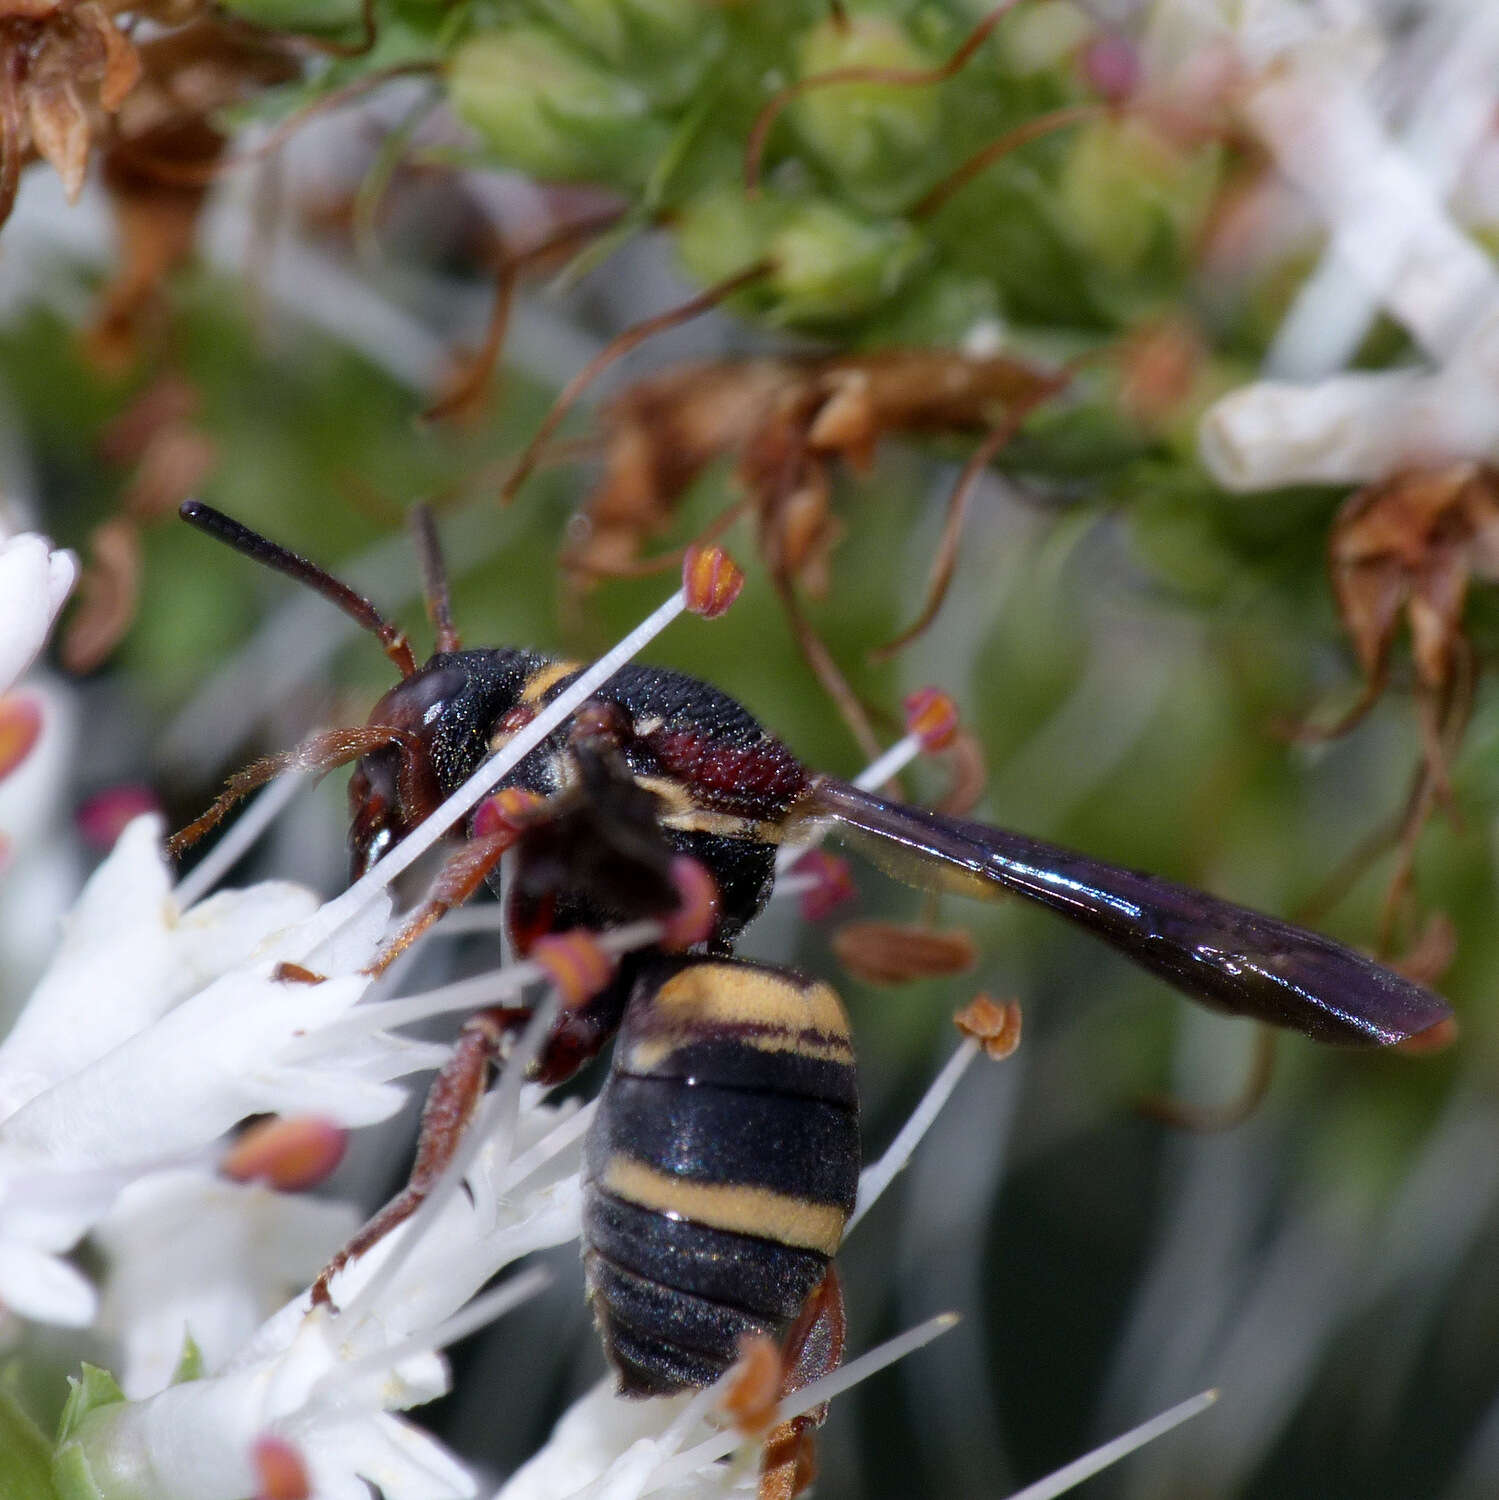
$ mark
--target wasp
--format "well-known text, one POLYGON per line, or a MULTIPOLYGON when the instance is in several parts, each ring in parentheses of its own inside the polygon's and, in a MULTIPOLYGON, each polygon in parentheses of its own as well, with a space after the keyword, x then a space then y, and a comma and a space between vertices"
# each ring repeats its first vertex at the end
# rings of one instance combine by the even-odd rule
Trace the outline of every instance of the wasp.
MULTIPOLYGON (((842 1305, 830 1264, 853 1206, 860 1165, 855 1064, 847 1019, 833 990, 789 970, 734 959, 734 941, 771 895, 778 847, 825 823, 906 882, 990 899, 1012 893, 1049 908, 1204 1005, 1344 1045, 1395 1045, 1451 1025, 1450 1009, 1438 995, 1331 939, 1196 890, 1013 832, 904 805, 807 768, 737 702, 713 686, 675 671, 628 665, 506 777, 500 796, 525 794, 533 810, 518 831, 496 832, 482 803, 403 941, 497 875, 503 853, 516 855, 504 891, 507 934, 522 956, 550 935, 669 915, 682 904, 681 855, 707 870, 718 895, 689 952, 647 947, 554 1023, 530 1071, 542 1083, 568 1079, 614 1038, 612 1064, 585 1147, 584 1261, 602 1344, 626 1395, 649 1395, 708 1385, 733 1365, 746 1332, 788 1338, 786 1366, 798 1384, 841 1358, 842 1305)), ((375 634, 402 675, 361 728, 316 735, 298 751, 250 766, 176 844, 195 838, 247 790, 292 764, 323 770, 352 761, 350 871, 358 878, 582 671, 580 665, 511 646, 463 650, 453 627, 432 522, 420 511, 416 529, 438 649, 418 668, 405 638, 366 600, 323 570, 199 502, 186 503, 183 518, 253 558, 308 584, 375 634)), ((471 1017, 430 1092, 411 1181, 319 1279, 313 1294, 326 1300, 329 1274, 411 1213, 455 1152, 457 1139, 528 1011, 512 1007, 471 1017)))

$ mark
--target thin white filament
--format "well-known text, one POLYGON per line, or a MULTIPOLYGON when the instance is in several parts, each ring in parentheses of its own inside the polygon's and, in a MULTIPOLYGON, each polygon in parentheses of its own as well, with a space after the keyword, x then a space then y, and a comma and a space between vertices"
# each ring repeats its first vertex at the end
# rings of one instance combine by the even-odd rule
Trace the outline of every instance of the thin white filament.
POLYGON ((553 1279, 550 1271, 543 1267, 534 1267, 508 1281, 501 1286, 472 1300, 455 1314, 427 1329, 412 1334, 386 1347, 336 1367, 320 1378, 317 1404, 335 1403, 339 1392, 323 1388, 332 1387, 344 1390, 364 1377, 382 1374, 408 1359, 445 1348, 499 1318, 542 1291, 553 1279))
MULTIPOLYGON (((524 1073, 540 1051, 556 1017, 559 1002, 554 994, 536 1009, 503 1071, 500 1089, 484 1097, 474 1118, 468 1125, 453 1156, 426 1197, 406 1223, 394 1231, 399 1237, 342 1314, 355 1322, 372 1308, 417 1246, 425 1232, 461 1184, 466 1173, 491 1132, 492 1122, 502 1118, 503 1091, 512 1078, 523 1080, 524 1073)), ((521 1083, 514 1084, 517 1094, 521 1083)))
POLYGON ((186 910, 210 892, 291 801, 303 784, 303 772, 287 772, 277 777, 257 795, 208 853, 174 888, 173 898, 179 910, 186 910))
POLYGON ((586 1132, 592 1121, 598 1101, 594 1099, 574 1112, 570 1117, 509 1163, 503 1175, 496 1177, 496 1192, 508 1192, 520 1185, 534 1172, 567 1148, 586 1132))
MULTIPOLYGON (((908 733, 869 764, 854 780, 853 784, 861 790, 872 791, 882 786, 912 762, 924 749, 921 738, 917 733, 908 733)), ((776 872, 778 877, 808 851, 821 845, 830 832, 830 825, 826 823, 811 829, 805 837, 782 846, 777 855, 776 872)))
MULTIPOLYGON (((776 1422, 786 1421, 838 1395, 864 1379, 918 1349, 958 1324, 958 1314, 949 1312, 937 1316, 880 1345, 838 1369, 791 1394, 777 1407, 776 1422)), ((745 1441, 744 1434, 733 1428, 705 1441, 659 1466, 640 1493, 649 1493, 688 1478, 732 1452, 745 1441)))
POLYGON ((686 609, 685 592, 678 590, 568 687, 475 772, 430 815, 341 895, 325 905, 305 926, 307 955, 345 924, 372 896, 400 875, 436 843, 502 779, 574 713, 592 695, 686 609))
POLYGON ((1173 1407, 1083 1456, 1043 1479, 1011 1495, 1008 1500, 1052 1500, 1210 1407, 1219 1398, 1217 1389, 1209 1389, 1173 1407))
MULTIPOLYGON (((331 1042, 341 1042, 378 1031, 404 1025, 439 1014, 473 1010, 518 997, 528 986, 551 980, 551 972, 539 964, 527 961, 396 1000, 367 1002, 356 1007, 346 1019, 324 1026, 303 1042, 289 1044, 284 1055, 289 1058, 322 1050, 331 1042)), ((660 922, 644 919, 595 936, 603 951, 616 955, 653 943, 663 934, 660 922)))
POLYGON ((970 1036, 959 1046, 929 1086, 919 1103, 890 1145, 877 1162, 862 1173, 855 1208, 845 1228, 845 1236, 849 1233, 905 1166, 979 1052, 980 1044, 970 1036))

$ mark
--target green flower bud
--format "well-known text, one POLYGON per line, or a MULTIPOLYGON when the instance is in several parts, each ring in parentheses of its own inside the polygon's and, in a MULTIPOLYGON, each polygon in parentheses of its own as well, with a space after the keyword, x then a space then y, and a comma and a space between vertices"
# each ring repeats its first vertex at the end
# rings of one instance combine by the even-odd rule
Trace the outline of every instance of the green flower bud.
MULTIPOLYGON (((941 123, 941 87, 871 83, 845 83, 811 89, 797 99, 790 110, 800 137, 839 179, 865 190, 885 188, 883 196, 892 204, 910 193, 909 171, 929 153, 941 123)), ((835 70, 856 67, 910 70, 930 69, 935 60, 919 49, 893 19, 865 13, 840 24, 828 18, 801 37, 795 48, 797 78, 803 79, 835 70)))
MULTIPOLYGON (((776 204, 764 198, 750 198, 738 183, 731 187, 710 190, 688 201, 678 212, 675 223, 677 253, 684 270, 694 280, 705 285, 715 284, 765 257, 779 216, 776 204)), ((763 299, 763 286, 755 288, 745 300, 763 299)))
POLYGON ((578 48, 641 83, 659 104, 674 104, 683 101, 699 81, 705 68, 721 52, 726 30, 723 17, 716 8, 696 0, 528 0, 537 19, 560 32, 578 48))
POLYGON ((768 283, 776 302, 770 321, 783 324, 816 324, 859 317, 881 305, 894 294, 928 252, 925 241, 911 225, 899 220, 872 221, 860 218, 830 203, 813 201, 798 205, 769 240, 767 251, 775 266, 768 283))
POLYGON ((1057 189, 1057 215, 1087 257, 1106 273, 1127 277, 1153 270, 1171 277, 1180 269, 1186 248, 1205 218, 1219 177, 1219 152, 1215 146, 1189 149, 1170 141, 1142 121, 1127 119, 1101 121, 1082 129, 1072 143, 1057 189))
POLYGON ((362 9, 360 0, 224 0, 224 8, 232 14, 257 26, 268 29, 298 32, 331 32, 359 25, 362 9))
POLYGON ((826 201, 752 198, 737 186, 705 193, 683 207, 676 221, 678 253, 686 272, 701 283, 713 284, 763 259, 773 264, 768 275, 734 300, 774 325, 816 325, 863 316, 889 299, 928 252, 924 240, 905 222, 866 220, 826 201))
POLYGON ((1028 75, 1048 71, 1058 67, 1097 30, 1097 22, 1072 0, 1033 0, 1032 4, 1022 5, 1006 17, 995 34, 1006 70, 1016 75, 1028 75))
POLYGON ((997 290, 989 279, 941 266, 909 286, 860 331, 860 343, 866 346, 909 345, 943 348, 959 348, 978 331, 987 326, 997 330, 1001 321, 1001 308, 997 290))
POLYGON ((634 186, 644 181, 668 137, 668 125, 652 115, 650 97, 640 86, 596 65, 539 27, 522 26, 474 36, 457 49, 448 71, 449 98, 456 113, 479 133, 499 161, 546 179, 605 181, 634 186))

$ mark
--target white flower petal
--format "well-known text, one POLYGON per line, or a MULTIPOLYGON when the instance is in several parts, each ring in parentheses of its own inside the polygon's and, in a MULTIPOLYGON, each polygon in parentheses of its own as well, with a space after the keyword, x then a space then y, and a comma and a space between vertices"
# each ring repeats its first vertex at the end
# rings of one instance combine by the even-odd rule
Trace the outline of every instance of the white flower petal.
POLYGON ((93 1321, 97 1304, 96 1294, 87 1279, 64 1260, 16 1240, 0 1240, 0 1304, 25 1317, 62 1326, 87 1326, 93 1321))
MULTIPOLYGON (((317 1497, 342 1495, 339 1483, 366 1481, 376 1485, 386 1500, 464 1500, 478 1492, 475 1477, 436 1440, 411 1423, 385 1414, 334 1424, 323 1424, 301 1445, 310 1469, 317 1497)), ((346 1491, 357 1498, 369 1492, 362 1487, 346 1491)))
MULTIPOLYGON (((494 1500, 569 1500, 587 1488, 591 1500, 636 1500, 660 1465, 688 1443, 705 1438, 711 1429, 690 1419, 685 1433, 681 1426, 696 1398, 693 1394, 637 1401, 615 1395, 612 1379, 604 1379, 571 1406, 558 1421, 547 1443, 505 1483, 494 1500)), ((711 1462, 684 1484, 668 1486, 654 1493, 708 1497, 755 1493, 758 1487, 757 1458, 750 1443, 743 1454, 728 1463, 711 1462)))
POLYGON ((1355 484, 1380 480, 1401 467, 1435 459, 1499 459, 1499 402, 1493 382, 1475 379, 1466 367, 1455 366, 1443 375, 1424 375, 1406 371, 1336 376, 1309 386, 1263 380, 1229 393, 1206 411, 1199 430, 1199 448, 1204 463, 1219 483, 1232 490, 1251 491, 1298 483, 1355 484))
POLYGON ((77 577, 77 558, 69 551, 53 551, 47 539, 35 533, 25 533, 0 541, 0 691, 6 691, 27 670, 45 642, 56 614, 70 591, 77 577))
POLYGON ((0 1120, 53 1083, 99 1057, 161 1013, 170 987, 167 924, 169 885, 160 843, 163 825, 155 815, 134 819, 89 881, 68 918, 58 951, 9 1035, 0 1044, 0 1120))
POLYGON ((315 893, 290 881, 266 881, 247 888, 222 890, 187 909, 171 923, 174 990, 177 997, 188 995, 220 976, 253 959, 279 959, 282 955, 275 951, 285 931, 310 917, 320 903, 315 893))
MULTIPOLYGON (((274 981, 267 972, 240 971, 224 976, 110 1052, 33 1099, 0 1125, 0 1143, 46 1152, 59 1164, 79 1167, 163 1162, 209 1143, 246 1115, 293 1105, 353 1125, 394 1113, 405 1095, 381 1083, 324 1074, 319 1068, 318 1029, 345 1016, 370 983, 362 974, 313 984, 274 981)), ((392 1055, 392 1066, 403 1067, 413 1058, 403 1050, 392 1055)))
POLYGON ((358 1227, 359 1215, 352 1205, 229 1182, 202 1168, 158 1172, 127 1187, 95 1232, 95 1241, 107 1255, 108 1268, 98 1326, 116 1339, 125 1356, 117 1378, 128 1396, 138 1399, 165 1388, 177 1364, 186 1334, 190 1334, 209 1369, 217 1368, 296 1289, 306 1284, 358 1227))

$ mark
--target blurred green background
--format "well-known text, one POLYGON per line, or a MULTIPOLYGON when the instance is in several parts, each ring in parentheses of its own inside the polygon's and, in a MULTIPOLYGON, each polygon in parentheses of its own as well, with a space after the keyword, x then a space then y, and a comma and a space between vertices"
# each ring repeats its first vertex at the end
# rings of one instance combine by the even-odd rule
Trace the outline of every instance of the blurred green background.
MULTIPOLYGON (((131 238, 110 238, 110 183, 71 210, 33 173, 3 241, 0 412, 6 490, 62 542, 96 558, 100 526, 123 525, 141 551, 128 627, 70 681, 85 724, 71 795, 143 783, 183 822, 231 769, 326 722, 358 722, 390 680, 388 662, 328 608, 170 519, 171 488, 120 434, 164 388, 181 398, 162 430, 208 454, 197 494, 356 582, 426 642, 402 514, 418 498, 434 504, 455 565, 455 613, 468 645, 518 643, 578 656, 602 650, 667 592, 671 575, 575 587, 557 566, 598 468, 588 458, 547 465, 504 507, 500 484, 562 383, 623 328, 768 255, 776 270, 715 315, 646 345, 592 393, 564 431, 596 431, 599 396, 690 359, 789 349, 809 358, 908 346, 959 354, 978 337, 1042 368, 1081 357, 1074 382, 1002 454, 975 494, 950 595, 931 630, 891 663, 868 657, 916 615, 947 500, 975 433, 882 443, 869 473, 837 468, 831 506, 843 533, 808 617, 856 688, 895 725, 902 693, 934 681, 955 695, 988 769, 979 816, 1295 917, 1373 949, 1395 853, 1357 854, 1400 810, 1422 755, 1406 648, 1397 646, 1392 689, 1357 730, 1327 745, 1290 744, 1277 725, 1336 716, 1360 682, 1326 579, 1328 533, 1347 488, 1225 495, 1196 460, 1195 420, 1211 397, 1249 378, 1321 245, 1311 230, 1228 285, 1203 264, 1210 218, 1264 163, 1230 131, 1172 140, 1128 112, 1063 128, 997 162, 933 215, 919 205, 970 154, 1049 109, 1104 101, 1109 74, 1090 46, 1139 37, 1071 4, 1021 5, 960 74, 932 88, 853 85, 796 99, 771 131, 761 196, 743 192, 743 145, 774 88, 833 66, 930 67, 952 53, 979 15, 957 4, 731 5, 632 0, 379 0, 377 46, 242 103, 233 123, 274 118, 397 63, 442 61, 439 78, 407 78, 307 121, 278 166, 237 173, 203 209, 201 248, 157 280, 121 357, 101 356, 97 312, 131 238), (496 255, 604 203, 621 222, 565 279, 526 282, 494 385, 460 423, 423 421, 452 354, 480 343, 496 255), (1141 341, 1187 329, 1187 373, 1148 411, 1137 400, 1141 341)), ((1462 1018, 1460 1043, 1440 1058, 1338 1053, 1284 1037, 1264 1102, 1234 1130, 1198 1135, 1141 1115, 1142 1100, 1165 1091, 1208 1106, 1234 1100, 1255 1064, 1251 1028, 1204 1014, 1042 914, 920 898, 861 868, 858 913, 970 928, 983 955, 973 975, 881 992, 838 973, 827 930, 777 904, 744 949, 836 978, 855 1016, 870 1154, 886 1144, 953 1043, 949 1014, 979 989, 1021 1001, 1027 1031, 1013 1060, 977 1066, 906 1174, 844 1254, 854 1349, 950 1306, 962 1328, 834 1408, 817 1493, 826 1497, 999 1496, 1206 1385, 1224 1388, 1219 1407, 1085 1491, 1126 1497, 1480 1496, 1499 1486, 1499 1333, 1492 977, 1499 962, 1492 851, 1499 713, 1483 680, 1451 771, 1453 812, 1422 831, 1394 956, 1439 912, 1457 936, 1441 985, 1462 1018)), ((540 1441, 563 1403, 602 1369, 567 1255, 557 1290, 457 1351, 458 1390, 422 1416, 466 1458, 500 1477, 540 1441)), ((678 623, 649 654, 733 692, 813 766, 852 775, 862 756, 801 656, 747 521, 724 538, 750 575, 743 599, 722 621, 678 623)), ((343 872, 342 774, 305 796, 235 878, 286 876, 335 892, 343 872)), ((257 25, 358 39, 358 14, 342 0, 232 6, 257 25)), ((729 454, 694 482, 657 548, 689 539, 739 494, 729 454)), ((358 1146, 350 1179, 372 1206, 402 1180, 409 1145, 391 1131, 358 1146)), ((1494 599, 1476 588, 1463 620, 1481 666, 1496 640, 1494 599)), ((1370 368, 1411 357, 1399 330, 1381 322, 1358 356, 1370 368)), ((945 772, 922 765, 907 778, 911 797, 940 795, 945 772)), ((441 961, 478 968, 488 955, 472 941, 441 961)))

